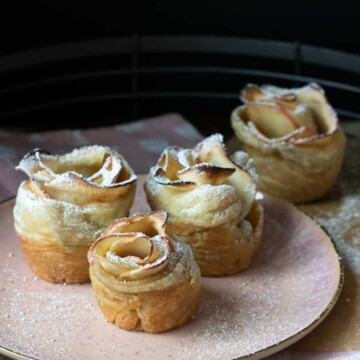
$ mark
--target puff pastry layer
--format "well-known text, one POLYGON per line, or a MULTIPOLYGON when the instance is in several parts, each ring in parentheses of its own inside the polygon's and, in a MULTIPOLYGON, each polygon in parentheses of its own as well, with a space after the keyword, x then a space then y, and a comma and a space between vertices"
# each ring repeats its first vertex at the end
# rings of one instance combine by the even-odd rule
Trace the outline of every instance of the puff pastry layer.
POLYGON ((137 214, 129 218, 120 219, 108 227, 98 240, 92 246, 88 253, 91 281, 100 309, 107 320, 124 329, 150 332, 155 333, 162 332, 181 325, 188 321, 194 314, 199 304, 201 291, 200 272, 189 246, 170 237, 166 233, 166 226, 167 215, 162 212, 153 212, 148 214, 137 214))
POLYGON ((32 271, 43 279, 52 282, 80 283, 89 281, 89 270, 87 259, 87 252, 90 246, 102 232, 113 220, 128 214, 134 198, 136 183, 136 177, 133 171, 121 155, 105 147, 99 146, 88 146, 73 151, 65 155, 51 155, 41 150, 37 149, 25 156, 17 168, 28 175, 29 180, 22 182, 19 188, 14 209, 14 223, 16 232, 26 259, 32 271))
POLYGON ((317 84, 313 83, 303 87, 294 89, 284 89, 268 85, 260 87, 250 84, 242 90, 241 100, 246 104, 235 109, 231 116, 231 123, 237 137, 243 142, 245 151, 254 159, 259 180, 258 184, 259 189, 282 199, 296 203, 310 201, 320 198, 327 193, 334 183, 341 168, 343 160, 345 144, 345 137, 339 125, 336 113, 327 101, 324 91, 317 84))
MULTIPOLYGON (((148 202, 153 210, 161 209, 170 213, 168 226, 170 233, 191 245, 196 260, 200 267, 202 275, 215 276, 233 274, 249 266, 259 247, 263 225, 263 211, 261 205, 255 200, 256 188, 254 180, 246 168, 231 160, 226 153, 221 134, 216 134, 204 140, 193 149, 186 149, 171 147, 165 150, 161 156, 156 166, 152 168, 144 186, 148 202)), ((247 156, 243 153, 244 165, 248 160, 247 156)))

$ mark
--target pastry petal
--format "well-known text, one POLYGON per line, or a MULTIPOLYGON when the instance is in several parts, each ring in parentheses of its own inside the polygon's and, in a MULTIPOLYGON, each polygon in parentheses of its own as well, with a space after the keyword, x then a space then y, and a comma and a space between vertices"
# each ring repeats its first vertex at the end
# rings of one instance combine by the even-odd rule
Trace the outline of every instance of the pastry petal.
POLYGON ((128 190, 130 185, 136 182, 136 176, 128 164, 122 156, 106 147, 100 146, 87 146, 73 151, 65 155, 52 155, 39 149, 34 150, 23 158, 16 169, 25 172, 31 181, 36 182, 38 187, 52 199, 73 203, 80 205, 86 204, 90 202, 107 202, 117 197, 124 195, 128 190))

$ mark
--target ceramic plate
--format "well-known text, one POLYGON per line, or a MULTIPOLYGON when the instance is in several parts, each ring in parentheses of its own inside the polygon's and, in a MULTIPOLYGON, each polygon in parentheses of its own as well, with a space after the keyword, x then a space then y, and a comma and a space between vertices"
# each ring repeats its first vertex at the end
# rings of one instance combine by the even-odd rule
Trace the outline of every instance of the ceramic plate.
MULTIPOLYGON (((150 334, 125 331, 105 321, 98 309, 90 284, 80 285, 56 285, 40 280, 28 269, 21 252, 14 232, 12 213, 14 199, 0 204, 0 352, 16 358, 55 359, 171 359, 233 359, 238 358, 259 359, 285 348, 310 332, 326 317, 335 303, 341 290, 343 273, 339 259, 331 241, 325 232, 308 217, 289 204, 265 196, 261 201, 265 209, 265 225, 261 249, 252 266, 244 272, 233 276, 216 278, 203 278, 203 301, 194 318, 183 327, 161 334, 150 334)), ((143 177, 140 176, 135 204, 132 212, 145 211, 147 207, 142 188, 143 177)))

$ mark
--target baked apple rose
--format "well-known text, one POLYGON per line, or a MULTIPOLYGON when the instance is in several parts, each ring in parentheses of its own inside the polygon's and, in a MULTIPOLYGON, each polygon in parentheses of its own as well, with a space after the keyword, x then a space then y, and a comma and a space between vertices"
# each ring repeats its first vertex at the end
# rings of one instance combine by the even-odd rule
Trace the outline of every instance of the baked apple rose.
POLYGON ((137 178, 132 169, 121 155, 104 146, 87 146, 75 150, 65 155, 52 155, 40 149, 36 149, 23 158, 17 168, 28 176, 30 180, 22 182, 19 188, 14 209, 14 225, 24 253, 31 270, 45 280, 53 282, 79 283, 89 281, 87 254, 89 247, 113 220, 127 215, 133 202, 137 178))
POLYGON ((345 145, 345 137, 339 125, 339 121, 335 112, 328 102, 323 89, 314 82, 304 87, 292 89, 286 89, 268 85, 260 86, 250 84, 243 89, 240 98, 246 104, 236 108, 231 114, 231 123, 236 135, 244 144, 244 150, 254 159, 259 180, 258 185, 260 190, 267 192, 275 196, 291 202, 302 202, 314 200, 320 198, 327 193, 336 180, 343 161, 345 145))
MULTIPOLYGON (((145 184, 145 190, 150 207, 155 210, 160 209, 169 212, 169 231, 175 236, 189 244, 192 248, 196 260, 200 267, 202 275, 226 275, 235 273, 249 266, 259 247, 262 233, 263 221, 263 211, 261 205, 255 200, 256 190, 256 185, 248 170, 229 158, 226 152, 221 135, 215 134, 201 142, 193 149, 185 149, 174 147, 167 148, 162 154, 156 166, 152 168, 145 184)), ((246 155, 243 159, 247 162, 246 155)))
POLYGON ((170 237, 166 232, 167 213, 162 212, 153 212, 146 214, 136 214, 129 218, 124 218, 116 221, 106 229, 99 239, 91 246, 88 255, 92 285, 100 309, 107 320, 124 329, 144 331, 153 333, 162 332, 181 325, 188 321, 194 314, 200 302, 200 272, 189 246, 170 237))

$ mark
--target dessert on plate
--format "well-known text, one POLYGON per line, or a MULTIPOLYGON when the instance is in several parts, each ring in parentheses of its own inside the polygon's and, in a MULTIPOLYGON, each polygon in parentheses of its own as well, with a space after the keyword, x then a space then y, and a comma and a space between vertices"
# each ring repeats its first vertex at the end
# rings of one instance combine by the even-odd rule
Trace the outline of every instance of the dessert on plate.
POLYGON ((230 159, 226 152, 221 135, 216 134, 207 138, 192 149, 187 149, 172 147, 165 149, 156 165, 152 167, 144 186, 149 205, 154 210, 163 210, 169 213, 168 229, 171 234, 189 244, 200 267, 202 275, 216 276, 233 274, 248 267, 258 250, 261 239, 263 224, 263 209, 255 198, 256 192, 256 185, 247 167, 249 160, 246 154, 237 158, 241 160, 242 165, 230 159))
POLYGON ((167 234, 166 228, 167 214, 161 211, 144 214, 136 214, 129 218, 124 218, 116 221, 107 228, 100 237, 91 247, 88 253, 92 286, 100 309, 107 320, 124 329, 150 332, 155 333, 162 332, 181 325, 188 321, 194 314, 199 304, 201 291, 200 272, 189 246, 184 243, 173 238, 167 234))
POLYGON ((30 178, 22 182, 18 190, 14 211, 14 225, 22 249, 29 266, 33 272, 43 279, 52 282, 80 283, 89 281, 89 268, 87 260, 87 252, 90 246, 107 226, 119 217, 127 216, 134 199, 137 178, 130 166, 122 156, 106 147, 100 146, 88 146, 74 150, 66 155, 52 155, 40 149, 36 149, 25 156, 16 169, 22 171, 30 178))
POLYGON ((231 123, 236 135, 244 145, 244 149, 254 160, 257 173, 259 177, 258 185, 260 190, 282 199, 296 203, 310 201, 320 198, 326 194, 335 182, 343 161, 345 145, 345 137, 340 127, 336 113, 329 103, 322 88, 314 83, 300 88, 287 89, 269 85, 260 86, 249 84, 242 90, 240 99, 245 103, 233 111, 231 117, 231 123))

